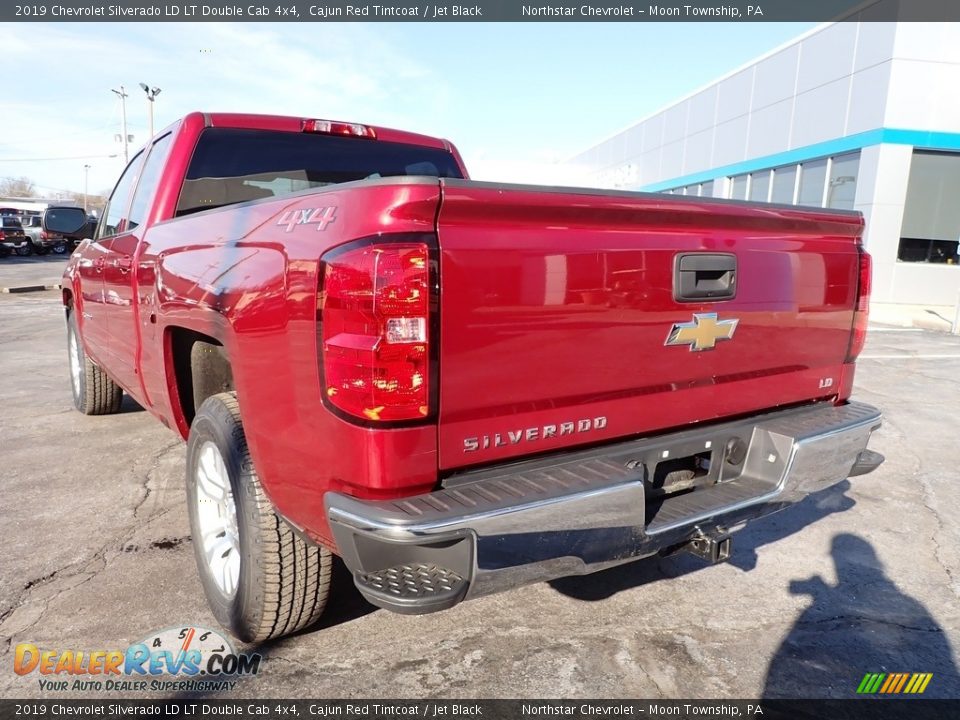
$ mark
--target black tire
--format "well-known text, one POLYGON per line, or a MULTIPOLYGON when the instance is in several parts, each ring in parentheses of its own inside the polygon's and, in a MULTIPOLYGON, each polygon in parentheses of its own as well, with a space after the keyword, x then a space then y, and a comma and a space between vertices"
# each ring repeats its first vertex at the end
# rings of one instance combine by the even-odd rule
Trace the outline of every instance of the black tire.
POLYGON ((49 248, 42 245, 34 245, 33 252, 38 256, 43 256, 49 254, 49 248))
POLYGON ((68 350, 68 360, 70 364, 70 378, 74 405, 77 410, 88 415, 102 415, 119 412, 122 400, 122 389, 86 356, 76 322, 74 313, 70 311, 67 322, 68 350))
POLYGON ((235 393, 221 393, 204 400, 192 424, 188 442, 186 484, 191 532, 200 579, 209 604, 217 621, 244 642, 257 642, 290 634, 312 625, 322 614, 329 594, 333 557, 330 551, 306 541, 275 513, 263 490, 249 453, 235 393), (233 498, 239 559, 239 576, 233 593, 224 592, 214 577, 204 553, 199 510, 198 471, 201 454, 210 442, 219 452, 228 475, 233 498))
POLYGON ((20 247, 16 248, 16 252, 17 256, 25 257, 31 255, 33 251, 32 242, 24 242, 20 247))
POLYGON ((67 242, 61 242, 52 246, 52 249, 55 254, 65 254, 67 251, 67 242))

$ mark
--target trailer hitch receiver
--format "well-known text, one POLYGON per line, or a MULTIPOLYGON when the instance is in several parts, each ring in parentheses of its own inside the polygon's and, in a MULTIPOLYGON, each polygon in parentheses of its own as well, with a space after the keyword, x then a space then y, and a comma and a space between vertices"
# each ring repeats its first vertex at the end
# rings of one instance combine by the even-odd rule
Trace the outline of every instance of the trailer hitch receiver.
POLYGON ((718 529, 708 533, 701 532, 679 549, 697 556, 712 564, 716 564, 728 560, 731 553, 732 537, 726 530, 718 529))

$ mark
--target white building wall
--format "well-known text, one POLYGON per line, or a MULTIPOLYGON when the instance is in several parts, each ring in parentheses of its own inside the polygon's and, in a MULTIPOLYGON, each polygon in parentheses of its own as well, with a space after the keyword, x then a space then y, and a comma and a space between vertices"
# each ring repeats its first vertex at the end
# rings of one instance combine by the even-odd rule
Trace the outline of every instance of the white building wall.
POLYGON ((874 258, 874 300, 880 302, 953 304, 960 286, 960 266, 899 262, 897 258, 911 159, 915 147, 960 152, 960 23, 859 23, 849 22, 821 26, 597 144, 571 161, 589 184, 601 187, 658 191, 713 180, 713 196, 730 197, 730 176, 860 150, 860 160, 854 207, 865 214, 865 242, 874 258))
POLYGON ((911 146, 883 144, 864 148, 861 152, 857 196, 854 209, 864 213, 866 228, 864 239, 865 246, 872 256, 874 277, 872 298, 873 302, 907 302, 895 297, 894 286, 897 253, 904 210, 910 163, 913 150, 911 146))

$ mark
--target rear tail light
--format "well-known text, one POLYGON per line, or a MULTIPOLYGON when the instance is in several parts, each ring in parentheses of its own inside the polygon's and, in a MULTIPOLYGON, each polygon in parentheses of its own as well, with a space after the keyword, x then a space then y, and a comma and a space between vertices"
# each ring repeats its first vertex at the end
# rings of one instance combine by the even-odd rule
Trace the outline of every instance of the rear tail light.
POLYGON ((6 236, 5 235, 4 231, 0 230, 0 240, 4 240, 6 236))
POLYGON ((339 413, 374 424, 425 419, 432 414, 431 392, 436 378, 431 377, 431 307, 435 301, 431 296, 430 245, 425 241, 363 242, 332 251, 322 258, 318 312, 324 400, 339 413))
POLYGON ((871 288, 872 261, 870 256, 858 243, 858 276, 857 293, 851 338, 845 362, 849 363, 855 361, 858 356, 863 349, 866 339, 869 309, 869 300, 871 288))
POLYGON ((326 134, 354 136, 372 138, 376 139, 376 133, 374 128, 359 124, 325 120, 313 119, 309 119, 302 122, 302 132, 308 132, 326 134))
POLYGON ((44 240, 49 239, 49 237, 46 231, 45 230, 41 230, 40 234, 40 238, 44 240))

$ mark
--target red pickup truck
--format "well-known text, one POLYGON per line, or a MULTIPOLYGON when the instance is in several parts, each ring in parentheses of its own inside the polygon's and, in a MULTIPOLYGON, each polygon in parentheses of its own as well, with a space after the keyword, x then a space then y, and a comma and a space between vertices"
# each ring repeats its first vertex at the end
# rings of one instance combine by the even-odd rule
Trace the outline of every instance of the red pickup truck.
MULTIPOLYGON (((849 399, 866 329, 871 260, 861 246, 862 218, 857 213, 662 195, 470 182, 457 150, 447 141, 379 127, 292 117, 192 113, 164 130, 130 162, 109 199, 94 237, 79 245, 62 282, 75 407, 88 415, 115 412, 124 391, 187 441, 187 495, 193 542, 203 587, 216 618, 244 641, 294 633, 320 616, 330 589, 332 552, 342 557, 361 593, 374 604, 403 613, 425 613, 528 583, 590 572, 654 554, 688 550, 716 562, 729 556, 730 530, 883 462, 866 444, 882 420, 879 410, 849 399)), ((44 217, 47 230, 71 234, 85 217, 60 207, 44 217)))

